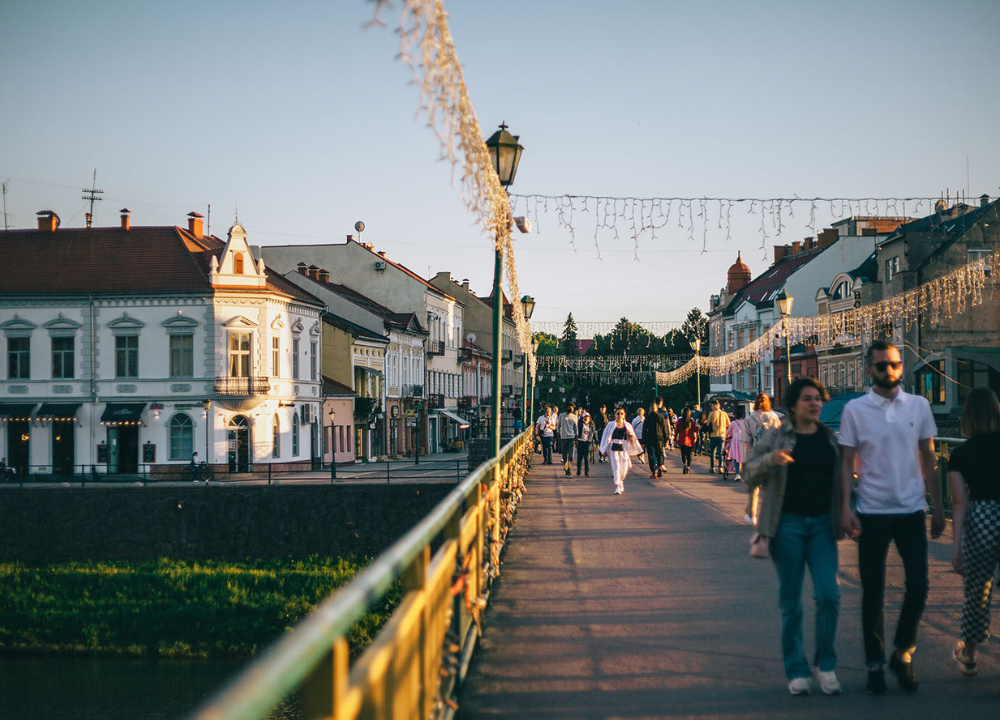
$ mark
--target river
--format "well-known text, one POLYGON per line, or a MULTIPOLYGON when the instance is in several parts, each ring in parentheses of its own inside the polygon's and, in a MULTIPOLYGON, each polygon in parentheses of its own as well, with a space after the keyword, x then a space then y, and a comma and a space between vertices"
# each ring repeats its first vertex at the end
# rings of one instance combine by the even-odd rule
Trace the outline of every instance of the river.
MULTIPOLYGON (((239 671, 245 662, 236 660, 168 659, 157 660, 78 657, 0 657, 0 720, 173 720, 187 716, 239 671)), ((298 720, 295 700, 287 700, 267 716, 268 720, 298 720)))

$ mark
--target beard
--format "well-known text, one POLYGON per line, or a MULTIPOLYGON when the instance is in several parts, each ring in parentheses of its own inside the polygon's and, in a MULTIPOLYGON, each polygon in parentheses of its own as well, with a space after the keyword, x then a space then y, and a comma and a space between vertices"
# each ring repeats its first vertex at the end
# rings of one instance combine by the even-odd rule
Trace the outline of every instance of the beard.
POLYGON ((902 382, 902 376, 894 380, 888 378, 884 379, 873 376, 873 383, 877 386, 883 389, 890 390, 899 386, 902 382))

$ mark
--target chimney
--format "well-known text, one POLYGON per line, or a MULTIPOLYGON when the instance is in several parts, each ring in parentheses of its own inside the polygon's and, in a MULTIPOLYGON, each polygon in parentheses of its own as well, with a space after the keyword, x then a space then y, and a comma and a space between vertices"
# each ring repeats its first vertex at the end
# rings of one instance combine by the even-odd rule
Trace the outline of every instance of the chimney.
POLYGON ((314 280, 318 280, 318 274, 319 270, 318 266, 314 265, 310 265, 308 268, 308 276, 314 280))
POLYGON ((793 241, 791 250, 791 254, 799 254, 802 250, 802 241, 793 241))
POLYGON ((774 263, 777 263, 782 260, 788 255, 789 249, 789 245, 774 245, 774 263))
POLYGON ((463 289, 467 292, 471 291, 470 290, 470 282, 468 278, 464 278, 462 281, 461 285, 463 289))
POLYGON ((354 240, 353 235, 351 234, 347 234, 346 238, 347 242, 353 242, 354 240))
POLYGON ((127 208, 123 208, 118 212, 120 212, 121 224, 121 229, 126 231, 130 229, 130 210, 127 208))
POLYGON ((318 273, 318 278, 320 282, 326 283, 330 283, 330 275, 328 270, 324 269, 320 269, 318 273))
POLYGON ((203 216, 196 212, 190 212, 188 215, 188 231, 197 238, 203 237, 203 229, 204 223, 203 216))
POLYGON ((943 213, 947 208, 947 204, 944 199, 939 199, 935 204, 934 209, 936 213, 943 213))
POLYGON ((38 228, 39 232, 55 232, 60 224, 59 216, 54 212, 50 210, 44 210, 37 213, 38 219, 38 228))
POLYGON ((981 207, 987 207, 989 204, 989 195, 987 194, 983 194, 980 198, 980 203, 981 207))
POLYGON ((297 266, 297 270, 299 274, 306 276, 308 275, 308 266, 303 262, 299 262, 297 266))
POLYGON ((819 246, 825 248, 836 242, 839 238, 839 234, 837 230, 832 228, 828 228, 821 231, 819 235, 819 246))

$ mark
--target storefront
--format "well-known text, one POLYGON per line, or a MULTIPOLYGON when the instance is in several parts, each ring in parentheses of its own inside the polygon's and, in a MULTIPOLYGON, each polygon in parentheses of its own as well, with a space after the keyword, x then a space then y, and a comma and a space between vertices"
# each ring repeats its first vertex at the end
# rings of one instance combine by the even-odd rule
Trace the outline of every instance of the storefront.
POLYGON ((108 403, 101 417, 101 424, 107 426, 107 473, 112 474, 135 474, 139 473, 140 451, 140 428, 143 424, 141 416, 146 407, 146 403, 108 403))

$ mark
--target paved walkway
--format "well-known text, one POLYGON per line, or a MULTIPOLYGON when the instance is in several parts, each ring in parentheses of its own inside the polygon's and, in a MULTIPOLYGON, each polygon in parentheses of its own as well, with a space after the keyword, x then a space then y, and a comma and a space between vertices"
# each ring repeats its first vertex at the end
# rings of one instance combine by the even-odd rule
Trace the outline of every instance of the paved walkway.
MULTIPOLYGON (((842 605, 837 645, 844 695, 799 697, 788 695, 781 660, 776 576, 771 562, 748 558, 749 528, 742 523, 746 487, 707 472, 706 458, 696 457, 694 473, 682 476, 677 453, 669 453, 667 475, 661 480, 649 480, 644 468, 633 468, 623 496, 614 497, 608 464, 597 465, 589 478, 564 478, 561 465, 534 465, 486 620, 486 631, 459 700, 462 718, 543 720, 569 718, 852 718, 1000 718, 1000 663, 991 647, 981 654, 979 678, 962 679, 950 659, 961 606, 960 579, 950 571, 950 535, 931 544, 931 589, 914 666, 922 685, 917 695, 905 696, 890 675, 888 696, 874 698, 864 693, 865 674, 860 631, 860 595, 854 543, 840 542, 842 605)), ((891 550, 886 598, 888 627, 894 630, 902 593, 902 573, 895 550, 891 550)), ((807 654, 811 654, 813 608, 808 580, 805 591, 807 654)))

